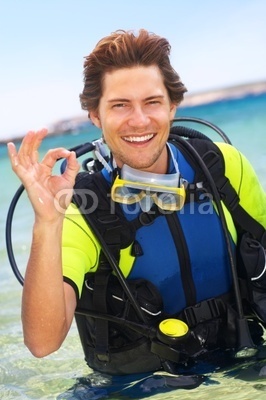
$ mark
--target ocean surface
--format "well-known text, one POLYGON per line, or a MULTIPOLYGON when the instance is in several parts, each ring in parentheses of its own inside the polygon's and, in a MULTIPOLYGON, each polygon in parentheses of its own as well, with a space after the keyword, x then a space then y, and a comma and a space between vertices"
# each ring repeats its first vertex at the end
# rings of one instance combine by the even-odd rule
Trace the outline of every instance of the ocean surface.
MULTIPOLYGON (((170 399, 233 400, 266 399, 266 363, 263 359, 243 361, 230 366, 225 366, 221 358, 221 367, 212 371, 206 371, 202 383, 181 377, 176 379, 156 374, 146 378, 139 376, 132 382, 128 377, 111 379, 107 376, 103 376, 88 369, 85 363, 75 324, 71 328, 70 332, 62 348, 54 354, 43 359, 35 359, 23 344, 20 316, 20 311, 22 287, 13 273, 7 256, 5 234, 7 213, 11 202, 20 184, 10 167, 5 144, 0 146, 0 207, 1 211, 0 216, 0 398, 4 400, 21 399, 126 399, 135 398, 170 399)), ((251 161, 266 191, 266 93, 237 99, 220 101, 214 103, 179 109, 177 117, 189 116, 205 119, 221 128, 233 143, 251 161)), ((15 208, 12 225, 12 246, 16 265, 23 276, 29 252, 33 215, 24 191, 15 208)), ((68 148, 91 140, 100 136, 100 132, 92 126, 75 132, 49 137, 42 144, 41 153, 45 153, 48 148, 63 146, 68 148)), ((217 134, 213 135, 209 129, 201 125, 182 123, 202 131, 219 141, 217 134)), ((48 253, 46 262, 50 262, 48 253)))

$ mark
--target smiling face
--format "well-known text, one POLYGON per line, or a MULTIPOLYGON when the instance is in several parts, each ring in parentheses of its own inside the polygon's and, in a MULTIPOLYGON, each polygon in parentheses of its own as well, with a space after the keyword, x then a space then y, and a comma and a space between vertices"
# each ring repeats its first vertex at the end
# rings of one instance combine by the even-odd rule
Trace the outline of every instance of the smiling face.
POLYGON ((118 166, 121 167, 126 164, 134 168, 157 173, 166 173, 167 169, 167 152, 166 143, 169 133, 171 122, 175 115, 176 110, 176 106, 171 103, 158 66, 151 66, 147 67, 139 66, 135 67, 119 69, 105 74, 103 85, 103 94, 99 104, 98 111, 90 111, 90 117, 93 123, 102 130, 104 138, 114 157, 118 166))

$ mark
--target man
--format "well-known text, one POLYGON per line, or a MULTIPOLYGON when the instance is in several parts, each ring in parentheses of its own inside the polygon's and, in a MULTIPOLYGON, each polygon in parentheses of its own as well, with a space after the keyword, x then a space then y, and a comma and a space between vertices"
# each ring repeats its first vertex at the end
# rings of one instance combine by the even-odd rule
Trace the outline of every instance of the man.
MULTIPOLYGON (((241 312, 236 308, 233 288, 234 278, 230 265, 230 257, 238 253, 240 234, 228 210, 223 209, 229 231, 229 245, 224 235, 220 212, 213 203, 211 194, 203 196, 203 201, 193 201, 186 188, 194 185, 197 170, 183 151, 167 141, 172 122, 186 89, 169 62, 170 46, 167 40, 141 29, 138 36, 131 32, 118 31, 100 41, 84 62, 84 89, 80 97, 82 108, 87 111, 92 122, 102 130, 103 137, 112 154, 110 162, 90 184, 86 174, 75 182, 79 167, 74 153, 62 148, 50 150, 40 163, 37 150, 48 131, 29 132, 25 137, 18 152, 12 143, 7 144, 13 169, 25 186, 35 213, 31 251, 26 271, 22 302, 22 318, 25 343, 35 356, 42 357, 57 350, 65 339, 76 311, 76 319, 87 363, 94 369, 112 374, 129 374, 164 369, 171 372, 178 371, 179 366, 214 349, 236 349, 240 330, 237 321, 242 322, 241 312), (95 233, 95 219, 88 220, 86 210, 78 199, 79 190, 95 188, 96 195, 106 185, 105 195, 122 216, 115 228, 110 223, 111 235, 103 228, 103 235, 107 242, 107 251, 103 252, 103 240, 95 233), (52 176, 52 169, 59 157, 67 160, 67 167, 61 176, 52 176), (114 257, 115 273, 110 269, 114 257), (70 202, 72 193, 75 184, 75 195, 70 202), (164 324, 157 330, 160 321, 164 324)), ((266 203, 265 194, 247 160, 232 146, 220 143, 219 147, 225 161, 226 173, 240 199, 240 204, 264 230, 266 223, 266 203)), ((258 287, 264 279, 263 268, 259 263, 258 272, 242 274, 258 281, 258 287)), ((251 320, 255 333, 254 337, 261 336, 257 315, 253 313, 251 320)), ((96 209, 96 228, 102 226, 96 209)), ((257 250, 264 252, 258 241, 257 250)), ((115 213, 111 210, 105 218, 115 213)))

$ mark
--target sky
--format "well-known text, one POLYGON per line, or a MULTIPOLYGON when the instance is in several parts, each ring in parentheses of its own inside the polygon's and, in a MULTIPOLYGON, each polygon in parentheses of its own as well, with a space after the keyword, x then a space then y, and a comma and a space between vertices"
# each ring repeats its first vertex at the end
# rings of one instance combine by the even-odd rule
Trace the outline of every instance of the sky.
POLYGON ((103 37, 118 29, 133 30, 144 28, 168 39, 171 45, 171 61, 173 66, 179 73, 189 92, 193 93, 241 84, 266 80, 266 0, 260 0, 131 0, 0 0, 0 141, 24 135, 28 130, 48 127, 58 120, 84 115, 79 102, 79 95, 82 90, 84 57, 92 51, 98 41, 103 37))

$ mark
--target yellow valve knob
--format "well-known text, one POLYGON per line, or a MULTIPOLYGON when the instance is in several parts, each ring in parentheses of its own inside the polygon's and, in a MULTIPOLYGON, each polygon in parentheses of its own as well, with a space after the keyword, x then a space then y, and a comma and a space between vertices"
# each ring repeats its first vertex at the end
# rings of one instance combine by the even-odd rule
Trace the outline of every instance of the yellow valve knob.
POLYGON ((187 334, 189 329, 186 323, 182 321, 177 319, 171 318, 172 319, 167 319, 162 321, 159 325, 159 328, 162 333, 168 336, 177 337, 181 337, 187 334))
POLYGON ((162 334, 163 335, 164 335, 170 339, 174 340, 185 339, 189 332, 189 330, 188 325, 184 322, 178 319, 171 318, 169 319, 164 320, 159 324, 160 338, 162 334))

